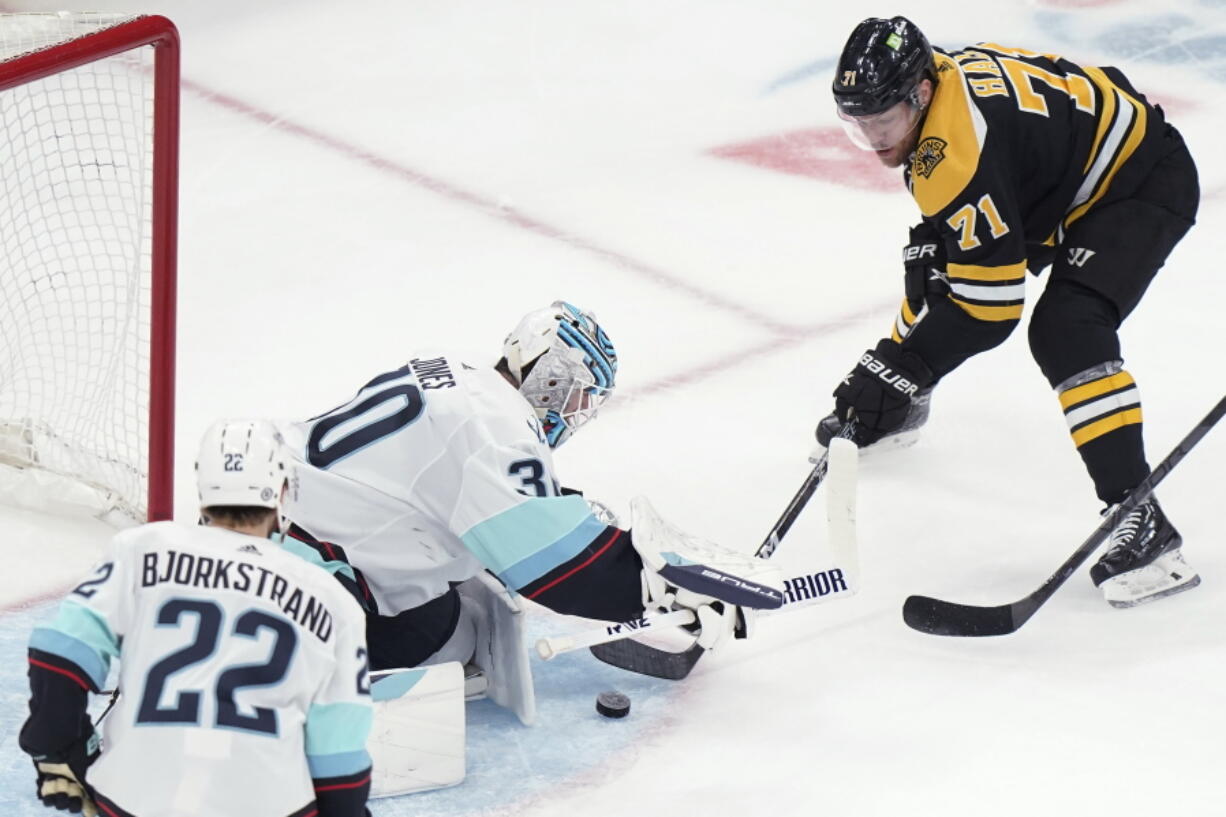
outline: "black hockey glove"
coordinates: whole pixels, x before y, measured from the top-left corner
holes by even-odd
[[[902,249],[905,296],[913,314],[918,314],[923,307],[927,293],[935,290],[948,292],[948,281],[944,277],[947,260],[944,244],[938,230],[930,222],[924,221],[909,230],[909,243]]]
[[[854,369],[846,376],[833,393],[836,401],[835,416],[842,422],[857,420],[860,431],[855,442],[862,446],[870,444],[902,426],[907,416],[913,395],[933,382],[935,378],[928,366],[917,355],[904,351],[897,342],[887,338],[880,341],[875,349],[866,351]]]
[[[64,752],[33,758],[37,777],[37,795],[45,806],[91,817],[99,813],[84,782],[87,768],[99,757],[99,746],[97,736],[86,714],[83,737]]]

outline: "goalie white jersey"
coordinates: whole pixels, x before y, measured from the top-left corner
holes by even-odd
[[[288,509],[288,516],[314,538],[344,547],[348,561],[363,573],[382,616],[418,607],[448,591],[449,583],[463,582],[487,567],[512,589],[519,589],[582,552],[605,529],[580,496],[560,496],[550,452],[534,410],[516,389],[489,365],[474,366],[453,355],[424,355],[367,383],[352,400],[325,414],[282,430],[299,459],[297,496]]]
[[[112,658],[120,658],[118,686],[123,693],[103,724],[103,753],[87,774],[106,813],[272,817],[312,813],[316,796],[312,779],[368,774],[370,760],[365,747],[371,721],[363,613],[357,603],[324,571],[282,550],[274,542],[219,529],[160,522],[125,531],[115,536],[95,573],[66,597],[54,622],[33,632],[30,651],[60,665],[54,670],[74,677],[78,668],[94,691],[104,687]]]

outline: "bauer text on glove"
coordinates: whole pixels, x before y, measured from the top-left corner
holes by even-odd
[[[855,419],[872,442],[900,427],[905,420],[913,397],[935,379],[931,371],[919,356],[904,351],[900,345],[891,339],[882,339],[875,349],[867,350],[861,357],[855,368],[846,376],[833,393],[836,402],[835,415],[844,422]]]

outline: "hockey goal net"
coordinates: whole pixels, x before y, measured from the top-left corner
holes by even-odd
[[[172,510],[174,336],[179,74],[178,35],[172,23],[163,17],[84,13],[0,13],[0,127],[4,128],[0,165],[0,464],[0,499],[55,512],[78,506],[116,523],[170,518]]]

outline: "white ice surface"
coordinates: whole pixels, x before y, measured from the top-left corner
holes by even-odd
[[[902,283],[897,254],[916,209],[902,188],[886,194],[713,156],[718,148],[834,125],[827,87],[835,55],[862,16],[907,13],[941,46],[991,40],[1123,67],[1138,86],[1163,103],[1198,157],[1204,194],[1200,219],[1122,331],[1126,363],[1143,390],[1150,461],[1157,461],[1223,393],[1220,348],[1226,169],[1219,152],[1226,85],[1226,1],[1044,0],[938,6],[906,0],[888,6],[802,2],[390,0],[118,3],[107,9],[166,13],[182,28],[184,65],[176,514],[193,519],[192,459],[199,432],[220,415],[306,416],[328,409],[421,345],[458,344],[495,356],[503,335],[522,312],[562,296],[597,311],[622,353],[622,388],[607,412],[558,454],[563,479],[623,511],[639,492],[681,527],[752,551],[804,476],[813,423],[828,410],[833,384],[891,323]],[[469,779],[459,788],[375,804],[374,815],[826,814],[831,815],[1222,815],[1226,754],[1226,550],[1219,516],[1226,429],[1206,439],[1160,492],[1204,581],[1198,590],[1132,611],[1111,610],[1080,573],[1016,636],[981,641],[936,639],[906,629],[899,608],[915,591],[980,605],[1012,601],[1036,587],[1098,523],[1098,506],[1050,390],[1030,358],[1022,328],[999,350],[972,360],[941,386],[924,440],[915,448],[861,464],[862,589],[855,598],[764,621],[756,638],[706,658],[688,681],[675,685],[627,676],[579,654],[536,666],[542,724],[529,730],[486,703],[470,707]],[[0,811],[37,815],[29,766],[15,742],[25,712],[24,641],[50,608],[36,601],[86,570],[98,534],[14,515],[0,520],[11,557],[0,581],[0,697]],[[777,558],[795,570],[823,562],[821,514],[811,510],[785,541]],[[628,720],[603,722],[592,710],[596,692],[615,685],[635,700]],[[578,625],[533,609],[534,630],[553,633]],[[1045,280],[1028,281],[1032,301]]]

